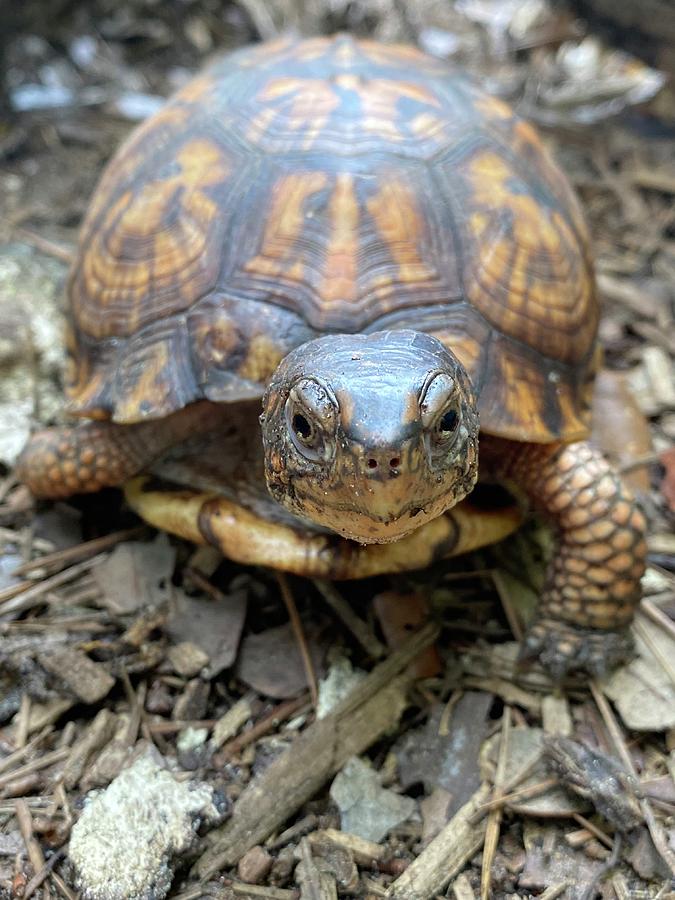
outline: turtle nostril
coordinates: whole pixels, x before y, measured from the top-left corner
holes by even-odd
[[[399,467],[400,463],[400,458],[398,457],[394,457],[390,459],[389,463],[390,467],[394,469]]]
[[[367,462],[368,468],[372,469],[376,469],[378,467],[378,463],[377,460],[373,458],[369,458]]]

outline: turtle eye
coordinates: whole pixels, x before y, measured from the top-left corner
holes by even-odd
[[[455,433],[459,423],[459,414],[456,408],[453,406],[446,411],[440,418],[437,426],[437,430],[441,436],[446,437]]]
[[[298,452],[307,459],[317,462],[327,459],[329,452],[329,439],[333,435],[335,426],[335,409],[332,401],[323,387],[311,379],[303,379],[291,389],[286,406],[286,421],[292,443]]]
[[[296,437],[302,444],[311,444],[312,440],[315,435],[315,430],[305,415],[300,412],[296,412],[293,416],[292,421],[292,427]]]
[[[292,443],[301,454],[312,461],[318,461],[323,457],[324,439],[320,427],[307,410],[298,404],[291,401],[287,409],[287,423]]]

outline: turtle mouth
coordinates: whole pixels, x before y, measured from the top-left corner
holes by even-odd
[[[320,486],[313,478],[293,478],[291,491],[287,491],[281,499],[287,507],[292,493],[292,507],[295,512],[347,538],[364,544],[393,542],[416,530],[428,521],[440,515],[460,501],[473,489],[477,478],[477,440],[467,439],[451,463],[441,471],[429,467],[423,441],[417,442],[416,452],[403,448],[396,457],[390,450],[381,453],[384,463],[377,456],[366,454],[361,465],[354,466],[353,457],[336,472]],[[377,461],[377,467],[368,467],[371,460]]]

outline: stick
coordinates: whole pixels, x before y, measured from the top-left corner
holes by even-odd
[[[385,655],[386,649],[383,643],[379,641],[366,622],[359,618],[348,603],[330,581],[318,580],[314,580],[315,586],[327,604],[352,634],[366,652],[375,659],[379,659]]]
[[[266,839],[320,789],[331,776],[340,769],[351,756],[360,754],[397,723],[406,704],[405,693],[411,677],[404,671],[411,661],[438,636],[439,628],[433,624],[428,624],[410,638],[401,648],[380,664],[325,718],[315,722],[300,735],[287,750],[244,790],[235,807],[232,819],[223,827],[212,832],[208,839],[211,845],[196,865],[196,874],[202,878],[209,878],[223,868],[235,864],[247,850]]]
[[[61,550],[28,561],[18,566],[13,572],[14,576],[24,575],[34,570],[57,568],[61,571],[64,564],[73,563],[94,555],[119,543],[140,536],[145,530],[145,526],[136,526],[136,527],[116,532]]]
[[[486,826],[485,819],[474,825],[470,825],[470,820],[477,810],[487,799],[490,793],[490,787],[484,783],[398,879],[391,884],[386,892],[386,897],[390,900],[428,900],[443,892],[450,880],[456,876],[469,859],[478,852],[484,841]]]
[[[318,691],[315,671],[300,617],[297,608],[288,580],[284,572],[278,571],[276,575],[282,597],[285,603],[295,637],[299,648],[312,701],[312,706],[316,708],[318,700]]]

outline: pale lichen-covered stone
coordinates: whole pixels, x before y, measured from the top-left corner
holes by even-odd
[[[189,849],[194,842],[197,830],[202,822],[214,824],[223,819],[223,806],[211,787],[203,783],[179,782],[148,753],[119,775],[106,790],[90,794],[83,812],[72,831],[68,855],[75,871],[77,885],[86,900],[161,900],[169,890],[173,875],[173,860]]]

